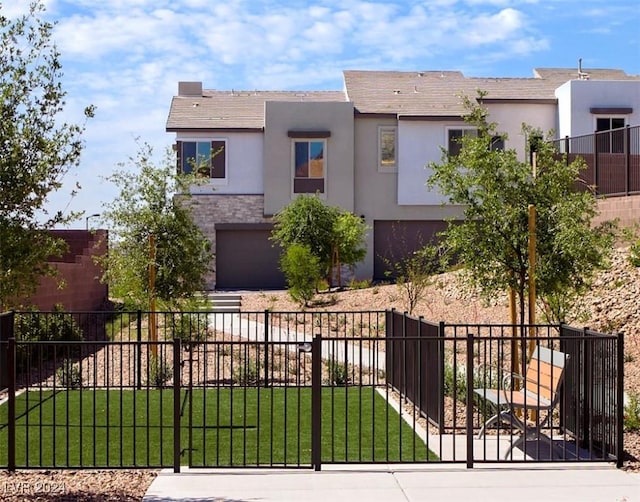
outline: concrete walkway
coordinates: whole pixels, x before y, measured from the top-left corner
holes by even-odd
[[[523,501],[640,502],[640,474],[630,474],[608,465],[536,464],[521,466],[488,466],[484,464],[468,470],[464,466],[439,464],[423,466],[384,465],[372,466],[323,466],[323,471],[250,469],[225,470],[187,469],[177,475],[166,469],[153,481],[143,500],[147,502],[173,501],[196,502],[212,501],[225,502],[241,502],[258,501],[263,502],[306,501],[339,502],[343,501],[376,502],[492,501],[503,500]]]
[[[330,339],[322,341],[322,354],[324,359],[330,359],[337,362],[353,364],[363,367],[384,371],[386,360],[384,352],[375,351],[351,342],[335,339]],[[244,318],[238,314],[228,313],[211,314],[208,322],[209,328],[215,330],[250,341],[265,341],[265,324]],[[298,344],[311,343],[313,339],[313,332],[301,332],[287,328],[280,328],[276,326],[271,326],[269,332],[269,341],[285,343],[289,346],[289,351],[298,351]]]

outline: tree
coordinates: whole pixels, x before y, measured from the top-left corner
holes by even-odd
[[[0,243],[0,309],[8,307],[34,291],[41,274],[54,274],[54,269],[47,264],[47,257],[61,255],[67,245],[62,240],[52,237],[49,231],[55,226],[67,223],[77,218],[78,214],[48,213],[45,206],[49,193],[61,188],[63,179],[69,170],[78,165],[82,148],[81,136],[85,126],[61,123],[59,116],[64,109],[66,95],[61,85],[62,71],[58,52],[51,40],[52,25],[39,19],[44,7],[41,2],[32,2],[27,14],[17,19],[9,19],[2,15],[0,4],[0,91],[2,98],[0,107]],[[95,110],[91,106],[85,109],[85,117],[92,117]]]
[[[592,192],[579,178],[584,166],[583,161],[577,160],[569,164],[557,156],[550,143],[537,141],[537,172],[535,177],[530,164],[519,161],[515,150],[498,150],[491,147],[497,136],[495,124],[488,122],[488,111],[465,96],[464,103],[469,113],[464,120],[477,128],[477,136],[467,135],[461,138],[462,148],[458,156],[449,156],[444,150],[441,163],[430,163],[433,173],[428,183],[439,188],[451,203],[464,205],[464,221],[449,226],[446,232],[446,245],[466,270],[466,278],[484,294],[490,296],[511,286],[517,293],[521,323],[525,323],[525,302],[528,280],[528,206],[534,204],[537,212],[536,289],[549,321],[564,321],[573,300],[586,288],[595,271],[606,266],[612,248],[614,229],[609,225],[592,226],[591,221],[597,213],[596,200]],[[540,136],[527,127],[522,127],[525,133],[535,138]],[[575,189],[581,183],[583,190]]]
[[[161,166],[154,165],[152,146],[142,144],[135,158],[130,158],[128,169],[123,165],[107,179],[120,188],[120,194],[113,202],[106,204],[102,217],[110,223],[110,240],[113,244],[103,263],[105,270],[104,280],[110,284],[112,293],[131,307],[141,308],[147,305],[151,292],[149,286],[150,246],[150,235],[155,237],[155,298],[162,300],[169,309],[203,289],[205,276],[212,258],[209,241],[195,224],[185,200],[189,197],[189,185],[196,182],[194,176],[175,174],[175,161],[168,152]]]
[[[362,219],[344,210],[324,204],[319,197],[312,195],[302,195],[297,198],[274,217],[275,223],[271,238],[285,250],[293,244],[299,244],[306,245],[311,253],[318,258],[323,276],[330,278],[332,268],[341,264],[354,265],[363,259],[366,253],[364,239],[367,228]]]

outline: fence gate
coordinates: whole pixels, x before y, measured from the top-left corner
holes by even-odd
[[[311,345],[294,342],[250,341],[229,336],[199,343],[183,343],[183,375],[188,375],[188,382],[183,393],[182,414],[188,420],[188,427],[183,428],[182,444],[187,447],[182,452],[183,461],[187,455],[189,467],[274,466],[311,467],[312,431],[312,382]]]

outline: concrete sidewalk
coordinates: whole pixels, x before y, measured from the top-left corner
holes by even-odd
[[[259,502],[307,501],[338,502],[342,501],[375,502],[492,501],[500,500],[527,501],[598,501],[640,502],[640,474],[630,474],[606,464],[578,465],[574,464],[480,465],[468,470],[463,465],[387,465],[323,466],[323,471],[270,469],[184,469],[179,475],[164,469],[153,482],[143,500],[147,502],[173,501],[194,502],[214,501],[221,502]]]

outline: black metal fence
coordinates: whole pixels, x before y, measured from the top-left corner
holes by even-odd
[[[474,388],[500,388],[504,371],[525,374],[529,363],[528,359],[536,346],[559,350],[569,356],[559,405],[547,432],[560,447],[560,451],[525,452],[525,456],[542,461],[573,461],[590,460],[615,461],[621,467],[623,452],[623,338],[621,334],[609,335],[563,325],[451,325],[443,322],[438,325],[394,311],[387,311],[388,337],[404,340],[401,351],[388,349],[387,360],[395,363],[387,374],[387,383],[416,404],[422,415],[442,434],[465,434],[466,458],[476,461],[496,461],[496,453],[490,449],[485,436],[481,444],[473,445],[473,438],[487,417],[487,408],[473,392]],[[514,439],[512,430],[502,436],[511,444]],[[451,452],[457,460],[464,454],[460,453]],[[501,446],[496,445],[499,454]]]
[[[82,319],[77,312],[62,320],[59,313],[10,313],[0,318],[0,375],[7,384],[6,403],[0,406],[0,441],[8,446],[0,452],[0,465],[9,468],[129,468],[197,466],[283,466],[317,468],[326,463],[466,462],[505,462],[503,452],[516,438],[517,431],[493,430],[482,439],[474,439],[489,411],[472,393],[474,387],[496,385],[499,370],[526,367],[530,344],[564,350],[570,357],[562,398],[547,432],[559,446],[554,456],[527,442],[505,461],[622,461],[622,338],[562,326],[438,325],[397,312],[263,312],[234,314],[130,312],[117,315],[96,313],[86,315],[100,326],[93,340],[61,340],[56,337],[75,336],[74,326]],[[33,340],[34,333],[44,334],[50,339]]]
[[[566,162],[573,162],[578,156],[586,162],[587,168],[582,174],[582,179],[587,186],[595,186],[597,195],[618,196],[640,193],[640,126],[628,127],[580,136],[562,138],[553,142],[559,154],[566,155]]]

